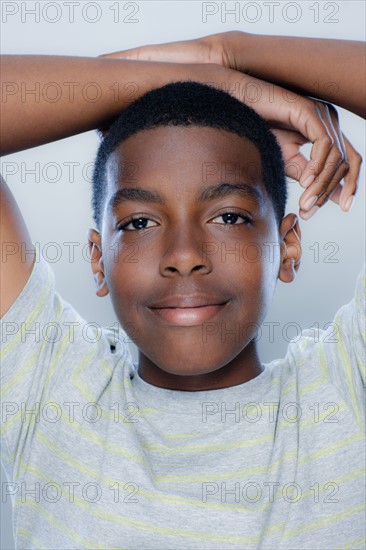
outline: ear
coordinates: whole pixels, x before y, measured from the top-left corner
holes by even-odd
[[[281,257],[280,262],[280,267],[278,276],[281,281],[288,283],[293,281],[300,266],[302,252],[301,245],[301,232],[298,219],[295,214],[290,213],[282,219],[279,230],[280,234]]]
[[[104,273],[104,267],[102,255],[102,250],[100,233],[94,229],[88,229],[87,234],[89,245],[89,249],[91,260],[91,266],[95,281],[96,285],[96,294],[101,297],[103,297],[109,293]]]

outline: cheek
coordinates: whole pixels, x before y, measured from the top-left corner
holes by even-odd
[[[128,341],[132,341],[140,348],[145,338],[144,333],[145,333],[142,321],[140,308],[142,308],[141,302],[148,289],[152,286],[148,284],[149,278],[147,277],[146,270],[140,269],[139,264],[130,262],[123,262],[125,263],[114,264],[107,269],[107,277],[111,300],[116,317],[120,325],[127,335]]]
[[[149,270],[137,255],[133,246],[124,248],[124,252],[114,259],[109,257],[105,265],[105,275],[111,298],[114,308],[120,320],[124,319],[128,321],[131,317],[136,315],[136,308],[151,288],[151,265]]]
[[[138,241],[132,239],[122,243],[119,238],[113,238],[107,247],[107,251],[103,254],[106,280],[110,290],[115,289],[132,289],[146,278],[146,264],[152,265],[145,253],[141,251],[141,246]]]
[[[154,283],[159,279],[158,264],[158,256],[151,246],[147,247],[144,243],[129,242],[120,247],[120,252],[117,258],[109,258],[106,271],[107,282],[109,289],[114,310],[121,325],[136,343],[138,345],[138,337],[142,338],[144,334],[144,313],[143,309],[148,301],[154,288]]]
[[[251,244],[244,249],[239,262],[230,261],[230,266],[227,264],[227,274],[230,274],[230,278],[237,294],[241,317],[246,318],[250,317],[258,323],[263,320],[271,304],[276,284],[276,264],[274,260],[270,262],[268,252],[265,247]]]

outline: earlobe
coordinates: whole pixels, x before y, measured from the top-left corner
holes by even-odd
[[[89,229],[87,232],[91,265],[92,271],[96,285],[96,293],[99,297],[103,297],[109,293],[109,290],[106,281],[104,271],[104,266],[102,254],[102,250],[100,233],[94,229]]]
[[[281,241],[280,242],[281,246],[280,265],[278,276],[281,281],[288,283],[293,281],[299,268],[302,254],[301,243],[301,232],[298,219],[295,214],[289,214],[283,218],[280,228]]]

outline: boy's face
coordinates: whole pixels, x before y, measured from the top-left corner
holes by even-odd
[[[293,213],[284,218],[279,232],[272,204],[266,193],[262,178],[259,152],[251,142],[232,133],[212,128],[190,126],[186,127],[160,127],[139,132],[122,143],[110,157],[107,164],[108,184],[101,237],[94,229],[89,232],[94,262],[93,269],[97,282],[97,294],[102,296],[109,292],[119,322],[139,348],[139,374],[152,384],[175,389],[208,389],[238,384],[261,373],[255,337],[271,303],[278,277],[287,282],[292,280],[293,264],[285,267],[283,243],[298,223]],[[138,220],[122,229],[132,215]]]

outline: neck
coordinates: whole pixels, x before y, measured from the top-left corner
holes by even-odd
[[[140,350],[139,355],[138,373],[145,382],[158,387],[167,389],[185,391],[199,391],[219,389],[235,386],[247,382],[256,377],[264,370],[259,359],[255,341],[253,339],[234,359],[219,368],[204,374],[183,376],[170,373],[165,371],[147,358]]]

